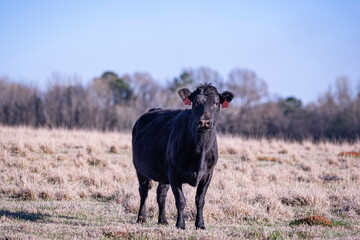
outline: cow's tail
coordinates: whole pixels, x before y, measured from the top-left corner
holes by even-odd
[[[153,185],[153,181],[151,179],[149,182],[149,190],[152,189]]]
[[[134,149],[136,136],[137,124],[138,123],[137,120],[133,127],[132,132],[132,149],[133,161],[135,165],[135,156],[136,158],[135,153]]]

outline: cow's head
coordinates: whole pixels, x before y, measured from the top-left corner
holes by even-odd
[[[190,105],[192,102],[192,111],[197,129],[202,131],[203,130],[212,129],[216,124],[219,115],[220,107],[221,105],[223,108],[228,107],[228,103],[234,98],[234,94],[228,91],[219,94],[216,88],[210,84],[205,83],[198,86],[196,90],[192,92],[187,88],[179,89],[178,93],[180,97],[184,102],[185,104]]]

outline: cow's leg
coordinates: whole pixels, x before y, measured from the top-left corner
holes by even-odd
[[[203,209],[205,202],[205,195],[206,193],[212,177],[212,173],[211,171],[208,175],[204,176],[204,177],[199,183],[197,189],[195,202],[196,202],[197,213],[196,218],[195,225],[196,229],[205,229],[205,226],[203,218]]]
[[[185,229],[184,213],[183,213],[185,208],[186,202],[182,189],[182,184],[177,181],[175,180],[177,179],[172,179],[171,182],[171,186],[175,199],[177,211],[178,212],[176,226],[178,228]]]
[[[159,184],[157,188],[157,201],[159,208],[159,213],[158,224],[162,224],[167,225],[168,223],[166,219],[165,208],[167,193],[169,189],[170,185],[168,184],[164,184],[159,182]]]
[[[139,209],[137,222],[140,223],[142,223],[146,222],[146,206],[145,202],[148,195],[148,193],[150,185],[150,180],[138,174],[139,185],[140,201],[140,207]]]

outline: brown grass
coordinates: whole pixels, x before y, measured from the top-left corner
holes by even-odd
[[[118,153],[118,150],[116,146],[111,146],[110,149],[110,153]]]
[[[324,217],[320,216],[310,216],[305,218],[296,220],[291,223],[291,225],[307,224],[308,225],[312,226],[317,225],[328,226],[332,226],[334,225],[332,221]]]
[[[338,144],[326,142],[315,145],[310,142],[293,143],[277,140],[247,140],[237,137],[219,136],[219,162],[215,169],[214,176],[206,197],[204,216],[208,231],[198,231],[194,230],[195,206],[194,202],[196,189],[184,184],[184,188],[187,204],[185,211],[187,230],[181,231],[174,228],[176,213],[173,195],[170,190],[167,205],[167,214],[170,226],[157,226],[156,184],[150,191],[147,203],[149,221],[144,225],[134,224],[139,203],[137,177],[132,163],[131,146],[131,135],[127,133],[103,133],[92,131],[74,131],[0,127],[0,226],[0,236],[11,238],[78,238],[82,239],[125,238],[145,239],[149,238],[182,239],[237,239],[242,238],[259,239],[334,238],[350,238],[359,235],[360,209],[360,162],[357,157],[348,155],[338,156],[338,153],[360,148],[360,143],[350,144]],[[332,228],[304,225],[288,226],[295,219],[304,219],[311,216],[322,216],[336,223]]]
[[[360,152],[342,152],[338,154],[338,156],[353,157],[360,157]]]
[[[257,160],[262,161],[276,162],[276,158],[273,157],[261,156],[257,158]]]

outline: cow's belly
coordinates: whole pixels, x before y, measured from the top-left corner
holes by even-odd
[[[138,135],[135,143],[133,146],[133,159],[135,167],[138,173],[145,177],[158,182],[165,183],[169,183],[165,163],[165,154],[166,146],[162,145],[167,141],[159,138],[159,136],[152,137],[149,135]]]
[[[138,159],[134,162],[137,172],[142,175],[142,176],[158,182],[165,183],[169,183],[168,176],[167,178],[166,170],[164,165],[164,161],[163,161],[159,159],[153,159],[150,157],[148,158],[144,158]]]
[[[181,174],[181,179],[183,183],[186,183],[194,187],[198,185],[198,184],[202,178],[204,174],[202,172],[190,171],[186,171],[182,173]]]
[[[153,180],[161,183],[168,184],[170,183],[168,178],[166,174],[162,173],[158,174],[152,174],[155,172],[152,172],[148,174],[148,177]]]

